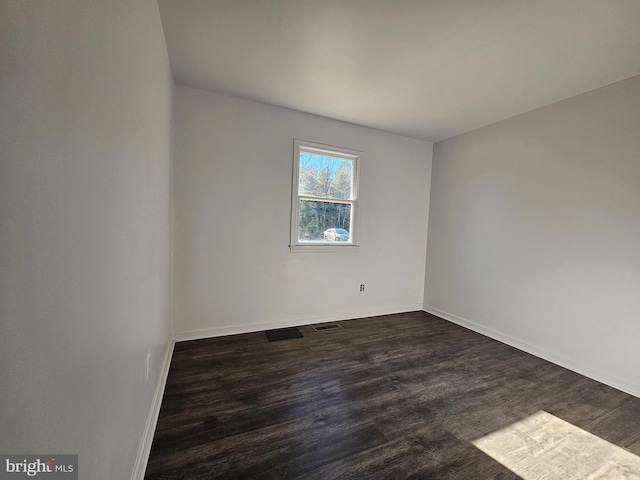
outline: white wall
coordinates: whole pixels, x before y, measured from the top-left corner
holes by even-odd
[[[640,212],[640,76],[435,144],[425,288],[426,309],[627,391],[640,397]]]
[[[176,90],[175,143],[175,253],[174,262],[175,328],[177,339],[258,330],[266,328],[411,310],[422,309],[429,192],[423,187],[430,182],[432,143],[425,142],[292,111],[190,89],[179,86]],[[288,249],[294,138],[363,150],[360,184],[360,249],[356,252],[320,253],[291,253]],[[360,283],[367,285],[364,293],[359,292]]]
[[[0,453],[79,453],[80,478],[121,479],[130,478],[170,335],[171,123],[172,81],[157,4],[152,0],[25,1],[0,3],[0,324]],[[152,352],[151,379],[145,383],[146,352]]]

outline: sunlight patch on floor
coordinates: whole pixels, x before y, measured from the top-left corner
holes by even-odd
[[[566,480],[627,479],[640,480],[640,457],[552,415],[544,411],[540,411],[503,429],[496,431],[473,442],[475,446],[525,480],[553,479]]]

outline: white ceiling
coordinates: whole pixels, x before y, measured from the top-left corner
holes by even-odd
[[[175,83],[298,110],[427,140],[437,141],[639,74],[640,70],[640,0],[158,0]]]

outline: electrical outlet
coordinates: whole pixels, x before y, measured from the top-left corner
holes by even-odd
[[[145,381],[148,381],[149,379],[150,369],[150,365],[151,353],[149,352],[147,353],[146,362],[145,377]]]
[[[360,287],[360,292],[364,292],[365,290],[365,284],[361,284]]]

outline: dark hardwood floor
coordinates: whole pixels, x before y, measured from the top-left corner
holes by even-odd
[[[310,326],[299,327],[305,338],[268,342],[263,332],[183,342],[176,345],[145,479],[429,479],[514,479],[521,478],[472,445],[472,441],[543,410],[640,456],[640,399],[624,393],[421,311],[409,313],[339,322],[342,328],[316,331]]]

